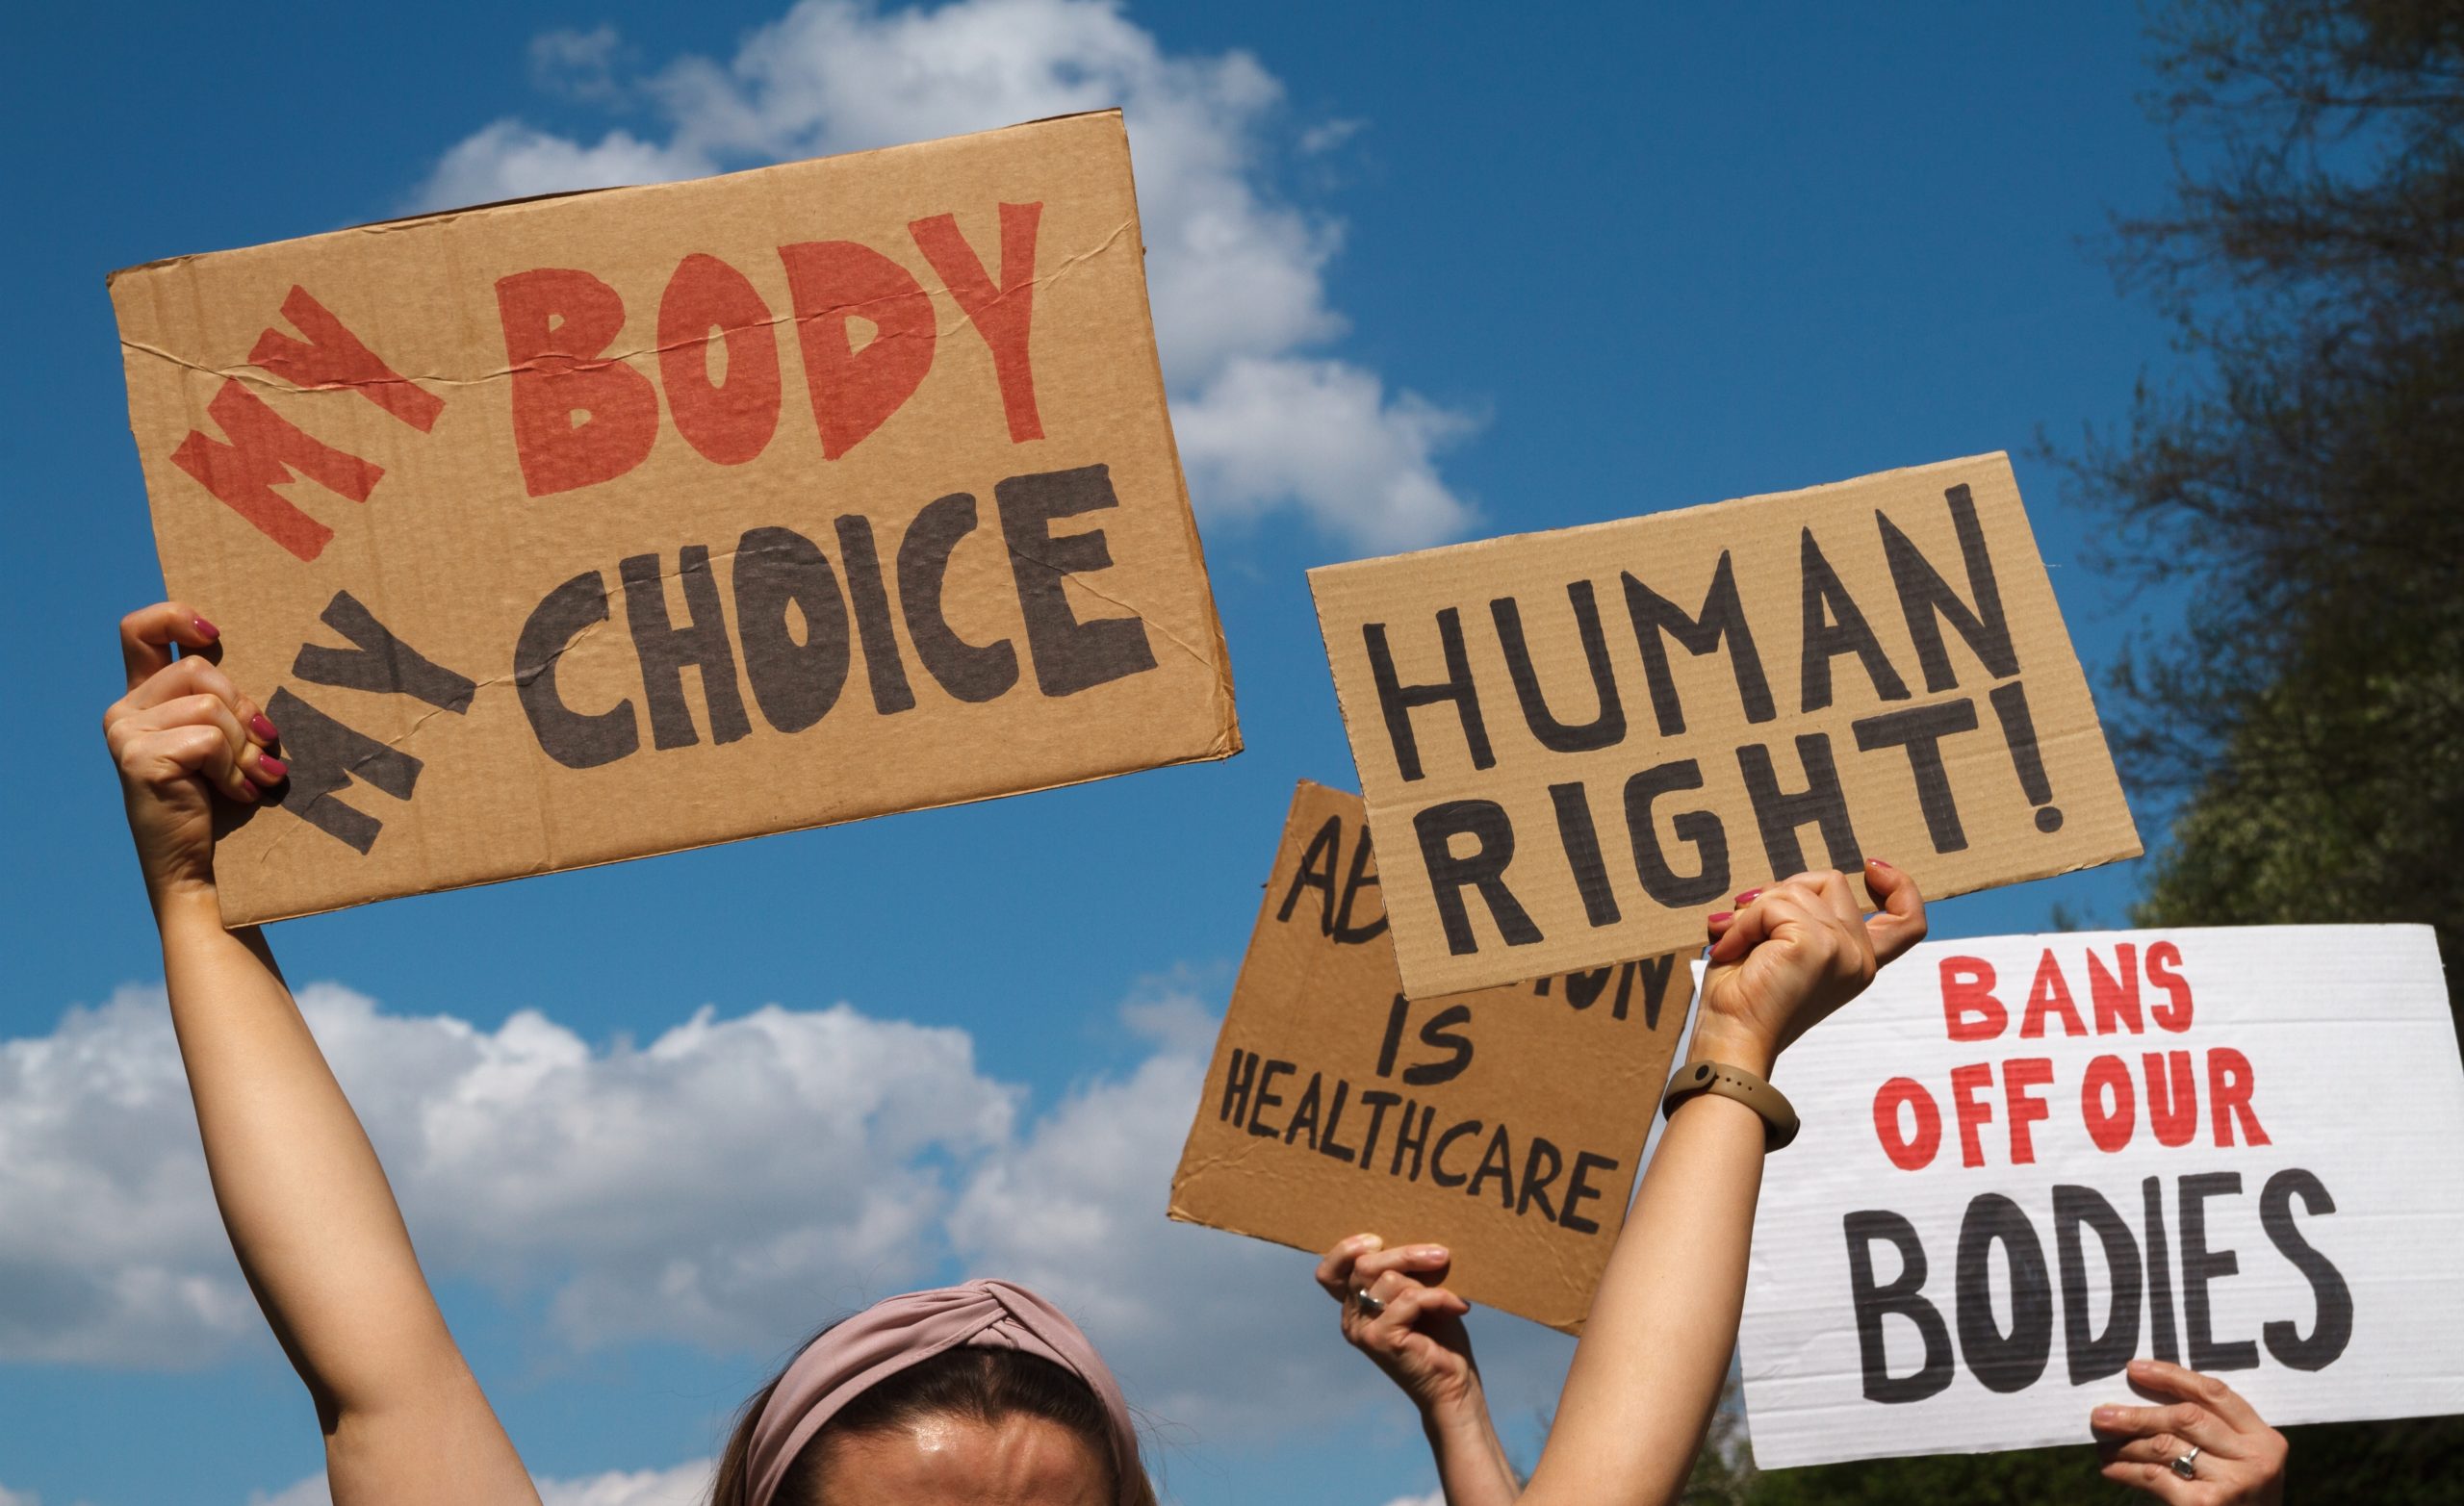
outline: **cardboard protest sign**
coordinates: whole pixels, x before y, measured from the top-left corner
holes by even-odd
[[[1926,944],[1890,967],[1868,993],[1790,1048],[1783,1075],[1806,1132],[1765,1169],[1740,1343],[1749,1426],[1757,1464],[1770,1468],[1858,1458],[2086,1442],[2093,1405],[2138,1403],[2121,1371],[2132,1357],[2152,1356],[2220,1375],[2274,1424],[2464,1412],[2464,1302],[2452,1275],[2464,1237],[2464,1073],[2433,932],[2425,927],[2310,927],[2062,934]]]
[[[281,729],[289,788],[223,838],[217,861],[226,921],[250,921],[1227,755],[1239,747],[1228,669],[1164,403],[1123,123],[1111,112],[704,180],[518,202],[135,268],[113,276],[136,438],[168,589],[224,629],[228,668]]]
[[[1443,1241],[1454,1254],[1449,1285],[1467,1299],[1576,1333],[1622,1223],[1673,1050],[1683,1031],[1693,984],[1684,957],[1669,955],[1453,998],[1408,1001],[1400,991],[1371,845],[1359,798],[1304,781],[1297,789],[1172,1189],[1169,1215],[1317,1252],[1354,1233],[1376,1232],[1390,1243]]]
[[[2138,855],[2137,837],[2005,456],[1997,453],[1683,511],[1317,569],[1310,578],[1373,827],[1380,835],[1404,990],[1418,998],[1700,944],[1705,918],[1744,888],[1815,867],[1858,873],[1866,855],[1898,863],[1937,898]]]

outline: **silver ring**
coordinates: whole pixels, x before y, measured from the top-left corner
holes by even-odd
[[[1384,1301],[1373,1295],[1365,1289],[1356,1289],[1353,1294],[1354,1300],[1364,1315],[1373,1319],[1381,1315],[1386,1306]]]
[[[2176,1476],[2186,1481],[2196,1479],[2194,1462],[2202,1450],[2198,1445],[2193,1445],[2188,1452],[2169,1460],[2169,1468]]]

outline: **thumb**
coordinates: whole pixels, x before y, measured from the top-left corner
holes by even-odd
[[[1928,930],[1924,901],[1915,880],[1880,858],[1867,858],[1864,875],[1868,891],[1882,907],[1864,922],[1879,962],[1889,963],[1924,939]]]

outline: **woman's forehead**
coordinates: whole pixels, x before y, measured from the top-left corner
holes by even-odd
[[[1111,1506],[1109,1469],[1090,1442],[1056,1421],[1018,1414],[991,1423],[947,1414],[915,1418],[891,1428],[828,1436],[824,1442],[824,1498],[833,1504],[896,1501],[908,1506]]]

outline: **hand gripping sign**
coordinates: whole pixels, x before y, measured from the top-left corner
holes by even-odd
[[[1815,867],[1856,874],[1876,855],[1911,872],[1937,898],[2138,855],[2139,844],[2006,458],[1997,453],[1682,511],[1322,568],[1310,575],[1345,720],[1381,852],[1405,992],[1431,996],[1700,944],[1705,917],[1743,889]]]
[[[1862,998],[1809,1033],[1787,1055],[1787,1086],[1806,1130],[1765,1171],[1740,1343],[1755,1460],[1769,1468],[1857,1458],[2085,1442],[2093,1405],[2140,1403],[2121,1373],[2132,1357],[2153,1357],[2220,1375],[2273,1425],[2464,1411],[2464,1308],[2453,1275],[2464,1236],[2464,1071],[2433,932],[2423,927],[2290,927],[2063,934],[1928,943],[1890,967]]]
[[[1445,1242],[1454,1255],[1448,1285],[1469,1300],[1578,1332],[1630,1201],[1642,1151],[1693,992],[1687,959],[1671,954],[1451,998],[1407,1000],[1399,990],[1376,869],[1358,798],[1305,781],[1298,786],[1172,1189],[1169,1215],[1318,1252],[1352,1233],[1375,1232],[1390,1243]]]
[[[238,923],[1052,785],[1238,750],[1229,673],[1164,407],[1123,123],[1115,112],[692,182],[516,202],[137,268],[113,276],[136,438],[168,589],[226,629],[227,669],[266,703],[292,773],[277,805],[249,812],[217,854],[226,921]]]

